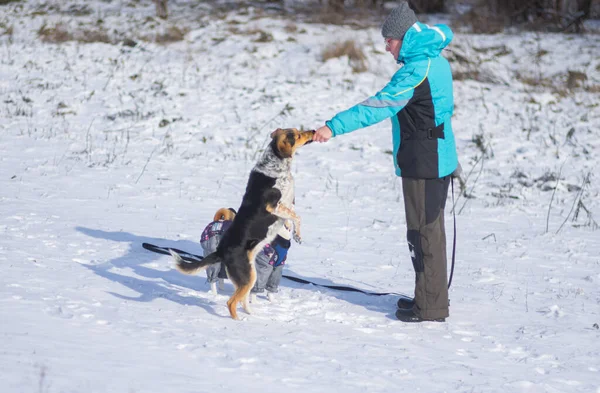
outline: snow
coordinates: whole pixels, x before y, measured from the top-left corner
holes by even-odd
[[[533,33],[490,35],[457,34],[447,54],[455,71],[480,71],[481,78],[455,80],[455,129],[468,198],[456,186],[457,258],[451,294],[450,318],[444,323],[404,324],[394,319],[396,296],[370,296],[298,284],[284,279],[275,303],[262,296],[242,322],[231,320],[225,304],[233,286],[214,297],[202,276],[185,276],[174,270],[170,258],[141,249],[142,241],[199,253],[199,235],[218,207],[238,207],[248,174],[272,130],[278,127],[313,128],[381,88],[397,67],[384,49],[377,27],[361,29],[288,20],[258,8],[245,8],[216,17],[207,14],[209,3],[172,1],[169,22],[155,20],[152,2],[120,1],[91,2],[34,0],[0,5],[0,338],[0,392],[204,392],[236,389],[246,392],[389,392],[407,389],[424,392],[600,392],[600,231],[600,185],[595,172],[600,164],[600,41],[597,34],[571,35]],[[297,209],[303,220],[303,245],[293,244],[284,273],[325,284],[348,285],[370,291],[412,294],[414,277],[405,238],[401,183],[393,172],[389,121],[298,151],[294,164]],[[75,29],[100,24],[117,41],[127,36],[139,42],[138,47],[72,41],[59,44],[41,42],[36,32],[60,22]],[[354,39],[367,55],[368,72],[354,74],[347,58],[321,60],[324,47],[346,39]],[[187,30],[184,40],[162,45],[140,40],[172,26]],[[588,78],[567,89],[568,71],[583,72]],[[452,217],[449,198],[446,216],[450,253]],[[272,42],[256,42],[260,30],[272,34]]]

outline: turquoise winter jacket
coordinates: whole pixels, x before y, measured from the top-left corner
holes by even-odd
[[[336,137],[377,123],[388,118],[392,119],[393,153],[397,176],[426,179],[446,177],[455,170],[458,162],[451,122],[454,107],[451,70],[448,62],[440,53],[452,40],[453,34],[449,27],[442,25],[430,26],[417,22],[406,32],[397,61],[405,64],[393,76],[390,82],[380,91],[373,96],[349,109],[339,113],[326,123]]]

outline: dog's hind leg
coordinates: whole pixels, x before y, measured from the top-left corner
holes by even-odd
[[[246,292],[242,302],[242,306],[244,309],[248,314],[252,314],[252,311],[250,307],[250,302],[251,290],[254,286],[256,282],[257,276],[254,266],[252,266],[249,285],[246,287],[248,288],[247,292]]]
[[[232,318],[238,320],[237,311],[237,304],[241,303],[243,308],[248,314],[252,314],[249,304],[249,298],[250,292],[254,285],[256,280],[256,270],[252,267],[250,271],[249,281],[240,285],[234,282],[235,290],[234,294],[230,298],[227,303],[230,314]],[[250,257],[252,257],[251,253],[248,253]]]
[[[234,319],[238,320],[237,311],[237,304],[241,303],[245,311],[249,314],[251,314],[251,310],[249,307],[248,300],[250,291],[253,286],[253,282],[245,285],[238,287],[227,303],[231,317]]]
[[[251,315],[252,314],[253,314],[252,310],[250,307],[250,294],[248,294],[245,298],[242,303],[242,306],[247,313]]]
[[[240,320],[239,319],[237,315],[237,305],[238,301],[236,297],[236,296],[238,292],[237,286],[236,289],[234,293],[227,302],[228,309],[232,318],[236,320]],[[234,285],[235,287],[235,282]]]

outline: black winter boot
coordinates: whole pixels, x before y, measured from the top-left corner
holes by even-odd
[[[445,318],[431,319],[424,319],[414,313],[413,309],[401,309],[399,308],[396,312],[396,316],[398,320],[405,322],[411,323],[427,321],[436,322],[445,322]]]
[[[400,309],[412,309],[414,305],[415,304],[414,299],[406,297],[401,297],[397,302],[397,307]]]

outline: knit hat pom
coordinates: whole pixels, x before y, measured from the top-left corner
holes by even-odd
[[[407,2],[403,1],[398,7],[394,9],[386,19],[382,27],[382,36],[385,38],[399,39],[401,40],[410,27],[418,21],[413,10],[409,6]]]

